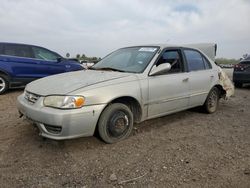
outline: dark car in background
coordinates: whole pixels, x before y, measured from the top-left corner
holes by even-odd
[[[248,56],[248,57],[242,60],[237,64],[234,66],[233,77],[233,81],[236,87],[241,87],[246,83],[250,83],[250,56]]]
[[[57,53],[42,47],[32,45],[12,43],[0,43],[0,94],[4,93],[4,92],[10,88],[17,88],[24,87],[28,83],[34,80],[51,75],[67,72],[73,71],[82,70],[83,68],[79,62],[72,60],[66,59]]]

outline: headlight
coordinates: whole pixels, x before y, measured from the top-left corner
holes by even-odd
[[[80,96],[59,96],[53,95],[55,96],[48,96],[44,98],[44,106],[57,108],[64,109],[71,109],[80,108],[84,105],[85,99],[84,97]]]

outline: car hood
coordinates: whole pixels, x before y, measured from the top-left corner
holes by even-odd
[[[79,71],[60,74],[47,77],[34,81],[30,83],[26,86],[26,90],[32,93],[41,95],[43,96],[55,94],[66,94],[81,88],[107,81],[127,77],[131,75],[131,73],[125,73],[109,71],[108,71],[83,70],[85,71]]]

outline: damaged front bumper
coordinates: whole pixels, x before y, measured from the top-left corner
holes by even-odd
[[[40,132],[41,136],[57,140],[69,139],[78,137],[91,136],[94,134],[95,128],[99,117],[101,113],[105,106],[104,104],[88,106],[78,109],[68,110],[64,110],[47,107],[42,106],[42,97],[36,103],[32,104],[25,99],[23,94],[18,97],[17,103],[17,107],[21,116],[23,116],[35,124],[38,128]]]

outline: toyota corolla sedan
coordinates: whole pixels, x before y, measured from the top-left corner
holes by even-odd
[[[180,46],[176,45],[159,45],[137,46],[122,48],[112,52],[91,68],[87,70],[65,73],[40,79],[32,82],[26,86],[24,93],[18,97],[17,107],[22,117],[24,116],[38,127],[42,136],[53,139],[60,140],[93,135],[97,131],[102,140],[108,143],[113,143],[119,141],[128,137],[132,131],[134,123],[138,123],[150,119],[162,116],[195,107],[202,106],[207,113],[214,113],[218,107],[219,99],[226,95],[227,93],[220,81],[220,74],[218,66],[214,62],[216,48],[216,44],[201,44],[197,45]]]

